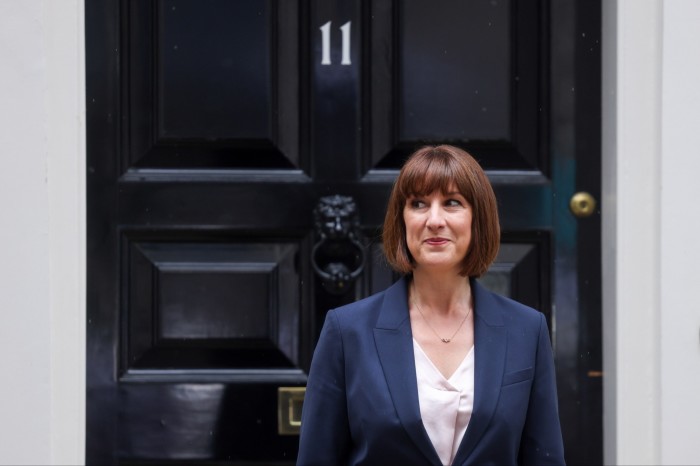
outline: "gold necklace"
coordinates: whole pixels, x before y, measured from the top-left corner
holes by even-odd
[[[423,319],[436,336],[444,343],[450,343],[456,335],[463,325],[469,316],[471,312],[471,305],[468,311],[464,318],[450,338],[442,338],[439,334],[426,318],[417,302],[415,298],[415,284],[413,288],[414,291],[411,298],[414,305],[421,315]]]

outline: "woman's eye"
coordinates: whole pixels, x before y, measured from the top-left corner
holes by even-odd
[[[421,208],[425,206],[427,204],[421,200],[415,199],[411,201],[410,204],[412,208]]]
[[[462,203],[458,200],[454,199],[450,199],[446,201],[446,205],[450,207],[457,207],[462,205]]]

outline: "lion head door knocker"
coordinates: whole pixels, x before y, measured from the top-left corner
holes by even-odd
[[[359,219],[356,203],[352,197],[346,196],[334,195],[322,197],[319,201],[314,211],[315,229],[319,240],[314,246],[312,254],[312,263],[315,273],[319,276],[326,291],[335,295],[345,294],[351,288],[355,281],[363,272],[365,260],[365,251],[360,242]]]

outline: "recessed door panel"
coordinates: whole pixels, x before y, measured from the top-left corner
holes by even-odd
[[[440,0],[432,2],[407,2],[399,4],[400,44],[399,53],[400,99],[399,138],[404,141],[419,140],[511,140],[511,112],[510,95],[512,79],[511,60],[511,2],[454,2]]]
[[[171,0],[160,3],[158,11],[157,72],[159,87],[159,137],[169,139],[272,139],[272,92],[274,81],[272,77],[273,49],[270,23],[273,19],[269,1],[255,1],[237,2],[209,0],[206,9],[194,2]],[[239,46],[244,41],[247,47]]]

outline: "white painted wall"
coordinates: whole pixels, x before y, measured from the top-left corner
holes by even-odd
[[[607,464],[700,464],[700,306],[695,292],[700,282],[700,247],[696,246],[700,233],[700,215],[694,211],[695,200],[700,198],[700,161],[697,154],[700,143],[700,63],[700,3],[696,0],[604,0],[603,183],[603,239],[605,459]]]
[[[0,374],[0,464],[81,464],[84,460],[85,287],[84,282],[85,241],[84,136],[84,63],[83,3],[79,0],[0,0],[0,154],[2,165],[0,172],[0,246]]]
[[[695,200],[700,198],[700,158],[697,154],[700,142],[700,0],[604,0],[603,213],[605,420],[606,457],[607,464],[700,464],[700,306],[694,292],[700,282],[700,246],[700,215],[695,212]],[[82,0],[0,0],[0,154],[3,169],[0,173],[0,245],[0,373],[0,464],[79,464],[84,462],[85,332],[84,46],[83,27],[84,8]]]
[[[3,440],[1,461],[8,463],[45,462],[50,458],[50,427],[48,422],[50,409],[50,328],[48,263],[49,235],[47,172],[48,165],[45,100],[46,78],[46,60],[43,40],[42,7],[38,1],[20,5],[15,2],[0,2],[0,55],[3,64],[0,79],[0,148],[3,168],[0,172],[0,209],[3,226],[0,230],[0,255],[2,291],[0,295],[0,366],[3,378],[0,400],[0,436]]]

